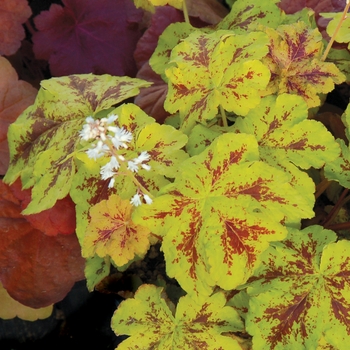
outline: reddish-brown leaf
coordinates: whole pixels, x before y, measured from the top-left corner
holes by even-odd
[[[75,235],[60,235],[49,237],[33,227],[20,213],[21,209],[18,201],[11,192],[10,188],[1,181],[0,188],[0,280],[11,297],[25,305],[36,308],[44,307],[62,300],[72,287],[75,282],[84,278],[84,260],[81,256],[79,243]]]
[[[15,121],[18,116],[30,105],[34,102],[35,97],[37,93],[36,89],[26,82],[18,80],[17,74],[7,59],[0,57],[0,104],[0,173],[1,175],[5,174],[9,164],[9,153],[7,141],[7,132],[9,124]]]
[[[28,4],[27,0],[1,0],[0,3],[0,55],[11,55],[15,53],[19,48],[21,44],[21,40],[23,40],[25,36],[25,32],[22,24],[30,17],[32,12]]]
[[[161,124],[169,114],[164,108],[164,103],[168,90],[168,86],[160,76],[152,70],[148,62],[146,62],[142,67],[137,74],[137,78],[147,80],[145,81],[153,82],[153,85],[147,88],[142,89],[138,96],[135,99],[135,103],[141,108],[149,115],[156,119]]]
[[[316,22],[319,29],[323,36],[327,38],[327,34],[325,29],[330,19],[321,18],[320,13],[325,12],[338,12],[342,11],[345,7],[346,0],[292,0],[294,1],[288,0],[281,0],[278,6],[288,14],[293,14],[305,8],[311,8],[315,13]]]
[[[39,230],[49,236],[54,236],[58,234],[71,234],[75,232],[76,224],[75,205],[69,196],[57,201],[53,207],[36,214],[26,215],[24,217],[34,228]],[[21,181],[18,179],[11,187],[11,189],[14,194],[21,202],[21,210],[23,210],[27,207],[31,200],[31,190],[21,190]]]

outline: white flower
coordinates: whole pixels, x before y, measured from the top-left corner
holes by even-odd
[[[138,206],[142,204],[140,196],[137,192],[132,198],[131,197],[130,203],[135,206]]]
[[[95,121],[95,119],[91,116],[89,116],[85,119],[86,123],[94,123]]]
[[[147,164],[141,164],[141,167],[146,170],[149,171],[151,168],[152,167]]]
[[[112,177],[116,174],[116,171],[114,170],[118,170],[120,166],[120,165],[115,156],[112,156],[110,161],[108,163],[101,167],[101,171],[100,172],[102,180],[104,180],[108,179]]]
[[[131,142],[133,137],[131,133],[125,129],[124,128],[114,127],[108,127],[108,130],[114,132],[114,136],[110,138],[115,148],[118,150],[122,147],[126,149],[128,148],[128,147],[127,143]]]
[[[127,168],[133,172],[138,172],[139,169],[137,164],[133,161],[128,161],[128,165]]]
[[[147,205],[148,204],[152,204],[153,200],[146,194],[144,194],[143,197]]]
[[[150,158],[150,156],[147,151],[142,151],[138,157],[133,160],[136,164],[139,164],[145,161],[148,161]]]
[[[108,146],[104,144],[100,139],[93,148],[88,149],[86,152],[89,158],[95,160],[103,155],[104,155],[105,152],[109,150]]]
[[[108,188],[110,188],[114,187],[115,179],[116,178],[112,177],[108,185]]]
[[[107,118],[107,124],[111,124],[112,123],[116,120],[118,119],[118,115],[112,114]]]
[[[83,140],[87,141],[91,139],[95,139],[99,137],[103,140],[107,139],[106,138],[105,133],[106,133],[105,124],[107,122],[107,118],[103,118],[100,120],[95,120],[90,116],[85,119],[86,123],[86,124],[83,125],[83,129],[79,132],[79,135]]]

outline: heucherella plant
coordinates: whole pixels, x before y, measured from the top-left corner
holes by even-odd
[[[164,30],[149,61],[151,67],[168,85],[163,104],[170,117],[160,124],[130,100],[152,84],[142,79],[86,74],[44,80],[35,102],[10,126],[8,137],[12,161],[4,181],[10,185],[20,178],[23,188],[31,190],[31,200],[23,214],[34,214],[53,207],[58,200],[70,196],[75,204],[76,232],[86,264],[85,273],[88,289],[92,290],[111,273],[111,267],[126,273],[133,263],[144,258],[152,245],[158,244],[164,255],[167,277],[156,286],[147,282],[124,294],[131,297],[121,303],[111,321],[115,333],[130,335],[117,349],[347,349],[350,339],[350,258],[349,235],[331,229],[333,220],[350,198],[346,196],[350,183],[350,107],[341,116],[347,139],[335,139],[333,129],[318,120],[317,110],[335,86],[349,80],[327,46],[309,11],[288,15],[277,6],[278,1],[235,0],[227,17],[213,27],[195,28],[189,22],[186,0],[167,3],[185,11],[185,23],[173,23]],[[338,201],[321,220],[315,213],[315,202],[331,183],[343,189]],[[152,11],[163,1],[135,1],[136,5]],[[345,42],[344,34],[335,34],[332,21],[326,31]],[[170,286],[170,277],[178,284],[175,297]],[[333,228],[350,229],[347,222],[336,224]]]

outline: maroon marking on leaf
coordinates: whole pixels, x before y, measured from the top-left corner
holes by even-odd
[[[341,324],[346,326],[349,334],[350,332],[350,322],[349,324],[350,316],[350,309],[343,306],[345,305],[349,305],[349,302],[344,300],[341,302],[332,298],[331,302],[331,306],[335,316],[341,323]]]
[[[247,150],[247,149],[246,145],[242,145],[240,149],[235,151],[231,151],[229,155],[229,158],[225,158],[223,161],[222,166],[217,166],[216,168],[212,168],[212,164],[211,163],[214,156],[213,152],[212,150],[208,151],[208,153],[207,157],[204,162],[205,167],[211,172],[212,182],[212,186],[221,178],[222,174],[226,172],[230,167],[230,166],[234,164],[238,164],[242,159]]]
[[[284,38],[288,45],[289,57],[292,61],[298,61],[298,60],[306,58],[308,56],[313,56],[318,50],[313,51],[311,54],[306,54],[305,47],[304,43],[307,41],[308,35],[308,30],[305,28],[302,33],[298,33],[298,40],[295,42],[294,38],[290,36],[287,32],[285,33],[284,34]]]
[[[259,178],[251,183],[248,183],[244,185],[237,188],[234,194],[232,193],[231,189],[224,194],[229,197],[240,195],[249,195],[254,198],[259,202],[268,201],[274,201],[282,204],[286,204],[285,198],[280,197],[276,195],[271,191],[271,187],[268,186],[268,183],[273,181],[265,179]]]
[[[232,263],[231,256],[238,255],[246,254],[248,261],[247,265],[252,266],[256,259],[256,254],[254,254],[254,248],[251,246],[245,244],[244,241],[248,238],[250,233],[247,228],[242,229],[243,221],[238,222],[237,221],[225,221],[225,225],[226,231],[221,237],[222,243],[224,248],[225,254],[223,262],[227,266],[232,267]]]
[[[275,326],[271,330],[271,335],[267,337],[269,346],[269,348],[273,349],[279,344],[283,344],[283,338],[292,334],[294,323],[299,325],[301,334],[303,338],[307,338],[308,336],[305,325],[303,323],[302,317],[305,313],[311,306],[310,302],[308,301],[307,294],[300,296],[295,296],[291,303],[289,307],[283,304],[279,306],[272,308],[267,308],[264,314],[266,319],[271,320],[277,319],[281,322]]]
[[[198,49],[197,47],[198,53],[197,51],[192,54],[193,55],[188,55],[186,52],[184,56],[183,55],[183,59],[192,62],[193,65],[200,68],[209,66],[210,60],[211,51],[208,50],[207,45],[209,39],[203,36],[198,38]]]
[[[301,150],[305,149],[305,148],[308,144],[308,139],[302,139],[298,141],[293,143],[290,143],[287,148],[290,149]]]
[[[194,207],[188,209],[188,213],[192,216],[192,220],[189,225],[189,231],[184,231],[180,233],[182,237],[181,240],[183,242],[177,245],[176,250],[182,252],[185,257],[190,264],[190,268],[189,273],[192,279],[197,279],[196,267],[198,262],[199,258],[196,246],[199,231],[202,224],[202,220],[201,213],[197,210],[198,209]]]

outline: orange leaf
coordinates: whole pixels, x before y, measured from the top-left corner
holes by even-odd
[[[32,12],[28,4],[27,0],[1,0],[0,3],[0,55],[11,55],[15,53],[19,48],[21,44],[21,40],[23,40],[25,36],[25,32],[22,24],[31,16]]]
[[[34,102],[37,90],[28,83],[24,81],[19,81],[17,74],[7,59],[0,57],[0,104],[0,173],[1,175],[5,174],[9,164],[9,152],[7,142],[7,132],[9,124],[15,121],[18,116],[30,105]],[[1,31],[1,10],[0,8],[0,33]]]
[[[27,306],[35,308],[45,307],[63,299],[72,287],[75,282],[84,279],[84,267],[85,261],[81,258],[80,248],[77,238],[74,234],[68,235],[59,235],[51,237],[32,227],[25,217],[21,215],[21,208],[17,199],[12,195],[10,187],[0,181],[0,280],[4,287],[12,298]]]
[[[111,195],[107,200],[103,200],[91,208],[90,213],[91,220],[84,239],[82,247],[83,256],[88,257],[92,257],[96,254],[101,257],[109,255],[112,259],[116,266],[121,267],[137,257],[143,258],[150,246],[149,237],[150,231],[142,226],[136,225],[131,221],[131,212],[133,207],[128,200],[123,200],[117,195]]]

